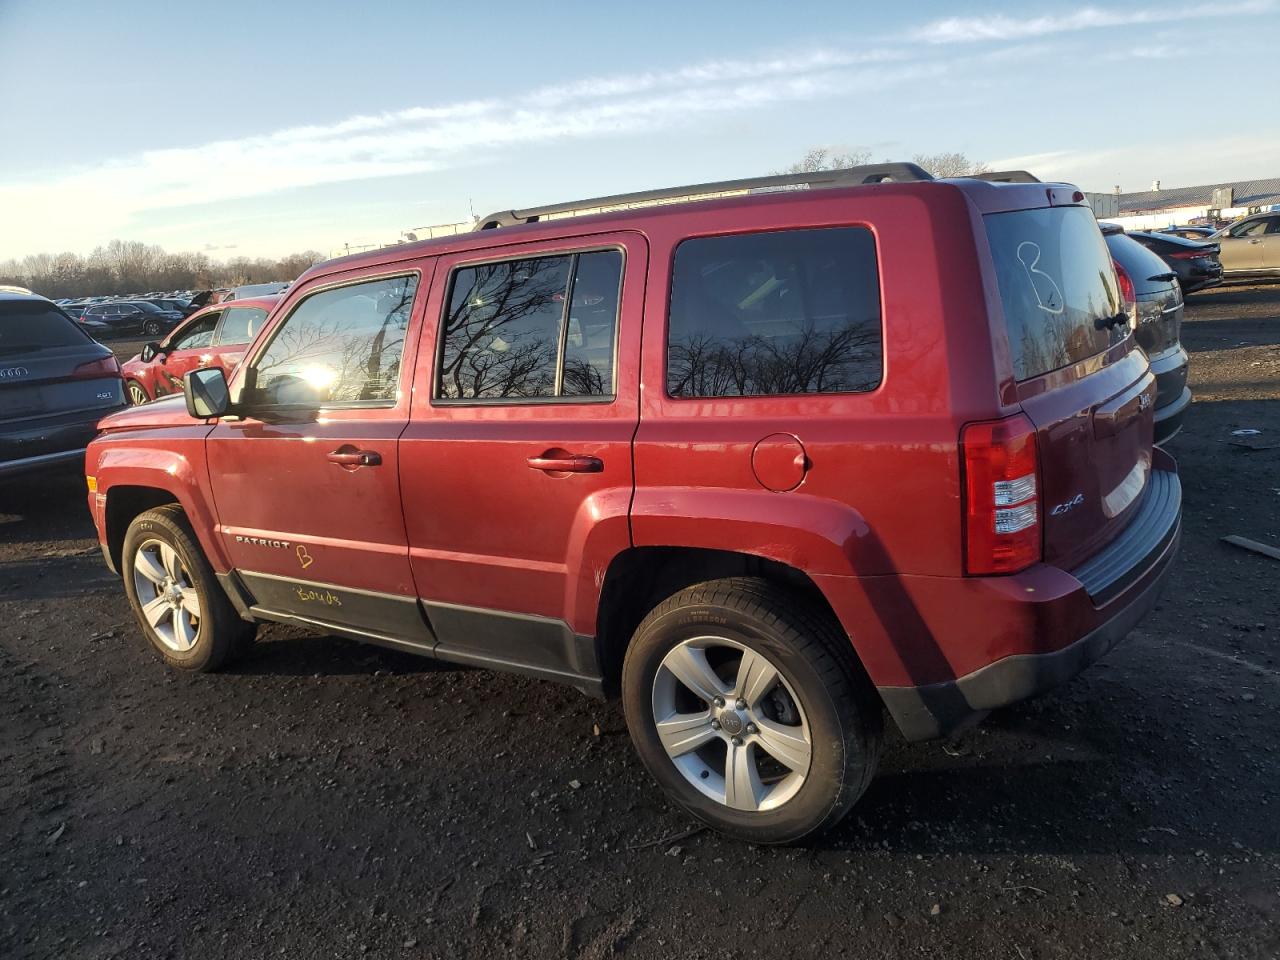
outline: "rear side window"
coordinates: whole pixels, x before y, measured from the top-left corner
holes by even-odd
[[[667,375],[668,393],[674,397],[754,396],[871,391],[880,384],[882,373],[882,333],[878,267],[873,236],[866,228],[838,228],[754,234],[686,240],[677,248],[671,291]]]
[[[438,399],[516,401],[547,398],[606,398],[614,396],[614,356],[623,259],[620,251],[610,250],[567,255],[494,262],[454,270],[446,314],[442,323],[440,358],[436,395]]]
[[[417,284],[416,276],[399,276],[343,285],[306,296],[278,328],[270,343],[253,367],[257,400],[265,404],[384,405],[397,401],[404,340]]]
[[[49,348],[83,345],[90,339],[73,322],[54,306],[36,301],[0,302],[0,356],[9,356]]]
[[[218,344],[246,344],[251,342],[260,328],[267,314],[266,309],[251,307],[238,307],[229,309],[226,313],[218,337]]]
[[[1030,379],[1096,355],[1129,334],[1128,324],[1109,324],[1123,309],[1110,253],[1091,210],[1083,207],[1055,207],[987,215],[985,221],[1005,317],[1014,372],[1018,380]]]

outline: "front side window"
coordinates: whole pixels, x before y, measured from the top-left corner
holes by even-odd
[[[621,252],[613,250],[497,262],[459,268],[453,274],[446,314],[443,320],[436,396],[442,400],[521,400],[529,399],[610,397],[614,394],[613,371],[622,260]]]
[[[212,342],[219,315],[215,313],[202,318],[186,328],[170,343],[170,350],[195,349],[209,346]]]
[[[267,314],[267,309],[252,307],[234,307],[227,310],[218,337],[218,344],[249,344],[260,329]]]
[[[677,248],[671,289],[667,376],[668,394],[677,398],[779,395],[871,391],[881,383],[882,341],[878,269],[873,236],[866,228],[836,228],[765,233],[686,240]]]
[[[417,276],[401,276],[344,285],[312,294],[299,303],[281,325],[253,367],[254,402],[268,405],[390,404],[397,400],[404,341],[417,284]]]
[[[1230,235],[1235,238],[1254,236],[1261,236],[1266,230],[1268,221],[1264,218],[1239,225],[1231,231]]]

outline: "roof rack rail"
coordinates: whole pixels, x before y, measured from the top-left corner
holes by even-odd
[[[560,216],[674,202],[684,202],[736,195],[873,184],[889,181],[922,181],[934,178],[914,162],[893,162],[830,170],[768,176],[673,187],[561,203],[521,210],[499,211],[479,220],[474,228],[478,231],[533,222]]]
[[[999,183],[1039,183],[1043,181],[1025,170],[1008,170],[971,174],[970,178]]]

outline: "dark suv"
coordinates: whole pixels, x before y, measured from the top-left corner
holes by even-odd
[[[95,434],[98,419],[125,406],[120,369],[110,349],[96,342],[51,301],[37,295],[0,292],[0,477],[82,461],[85,447]]]
[[[110,335],[139,334],[154,338],[167,334],[184,318],[184,314],[177,310],[162,309],[149,301],[122,301],[96,304],[87,308],[82,315],[82,320],[105,324]]]
[[[333,260],[311,269],[282,296],[231,377],[212,367],[186,374],[183,395],[109,417],[87,456],[90,505],[107,562],[120,573],[144,635],[169,664],[213,671],[241,651],[261,620],[298,624],[451,661],[558,680],[597,696],[620,696],[638,754],[676,803],[715,828],[752,841],[788,842],[839,821],[873,778],[886,713],[909,740],[941,736],[1070,677],[1110,649],[1152,607],[1178,548],[1181,490],[1173,459],[1152,445],[1155,384],[1095,218],[1080,191],[1062,184],[935,181],[911,164],[719,183],[491,215],[472,233]]]

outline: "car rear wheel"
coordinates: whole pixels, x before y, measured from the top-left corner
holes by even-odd
[[[144,323],[143,330],[144,334],[149,337],[154,337],[159,335],[161,331],[161,326],[159,322],[155,320],[149,320]]]
[[[882,726],[879,699],[848,647],[849,640],[827,614],[814,611],[811,599],[758,578],[732,578],[695,585],[665,600],[644,619],[627,650],[623,673],[623,701],[628,727],[643,762],[676,804],[717,831],[756,843],[788,843],[835,825],[865,791],[878,765]]]
[[[252,639],[256,626],[240,618],[217,581],[180,507],[171,503],[145,512],[132,521],[125,535],[122,554],[122,572],[127,596],[141,627],[151,645],[170,665],[191,671],[210,672],[221,668]]]
[[[137,405],[147,403],[150,399],[141,385],[135,381],[129,380],[126,384],[126,389],[130,404]]]

